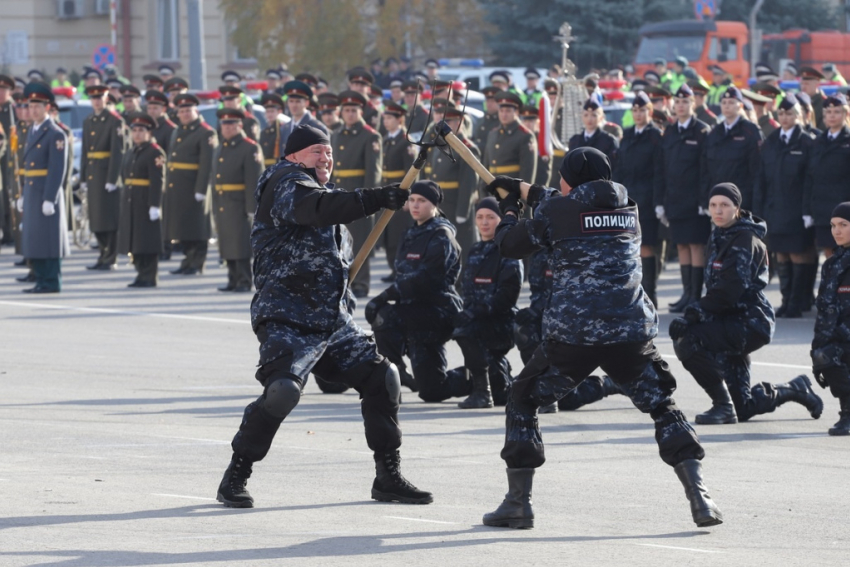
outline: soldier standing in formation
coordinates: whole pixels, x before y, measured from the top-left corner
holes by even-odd
[[[286,98],[286,102],[289,113],[291,119],[288,123],[283,125],[281,132],[281,147],[285,147],[286,142],[289,136],[296,128],[302,124],[307,124],[327,132],[327,128],[320,122],[312,116],[308,109],[308,105],[311,98],[313,98],[313,91],[309,85],[301,81],[289,81],[283,87]]]
[[[493,175],[515,175],[523,179],[534,179],[536,175],[537,159],[537,145],[535,137],[519,120],[518,113],[522,104],[518,95],[510,92],[501,92],[495,95],[495,101],[498,105],[499,126],[490,131],[488,135],[482,162]]]
[[[28,102],[33,127],[29,133],[21,162],[23,210],[22,231],[22,251],[24,258],[30,261],[35,278],[35,287],[23,290],[27,293],[57,293],[61,291],[61,258],[69,253],[69,245],[66,227],[65,198],[63,185],[67,163],[67,140],[62,130],[52,122],[48,114],[48,106],[54,99],[53,93],[47,85],[37,82],[25,86],[23,97]]]
[[[424,133],[428,120],[428,111],[422,106],[421,99],[422,87],[419,82],[415,80],[404,82],[402,88],[404,95],[404,105],[406,108],[409,116],[411,116],[408,126],[408,130],[413,140],[419,140]]]
[[[125,125],[123,119],[116,113],[107,109],[105,103],[108,88],[104,85],[87,86],[86,92],[91,101],[93,113],[84,120],[82,131],[82,151],[80,161],[81,189],[87,192],[89,225],[98,240],[99,256],[95,264],[86,268],[92,270],[115,270],[117,255],[117,233],[119,225],[120,197],[117,184],[120,175],[125,141]]]
[[[443,198],[440,208],[444,215],[456,228],[456,239],[461,249],[462,266],[466,264],[466,260],[470,249],[476,240],[475,228],[471,219],[473,207],[477,198],[478,174],[461,159],[452,160],[440,151],[430,151],[424,171],[425,178],[436,182],[442,190]],[[444,118],[448,126],[455,132],[458,138],[477,159],[480,155],[478,147],[463,134],[461,127],[464,114],[459,108],[445,107]]]
[[[157,287],[158,258],[162,250],[162,198],[165,180],[165,151],[153,140],[152,132],[157,125],[156,119],[147,114],[138,112],[126,114],[131,133],[133,146],[128,152],[122,168],[123,185],[118,240],[118,253],[131,254],[137,274],[135,280],[127,286],[135,289]]]
[[[2,132],[4,144],[0,144],[0,230],[3,234],[0,238],[0,243],[11,243],[14,238],[17,229],[15,221],[18,215],[15,206],[16,189],[14,187],[14,178],[15,164],[14,153],[17,148],[12,148],[12,133],[15,125],[14,102],[11,97],[11,93],[14,88],[14,79],[5,75],[0,75],[0,128]]]
[[[481,148],[486,147],[487,139],[491,131],[499,125],[499,106],[495,99],[495,95],[502,90],[494,86],[488,86],[481,90],[485,97],[485,115],[479,120],[474,132],[473,141],[477,147]]]
[[[777,317],[800,318],[812,291],[812,287],[817,275],[817,258],[814,243],[814,230],[805,227],[801,214],[803,207],[803,199],[814,136],[803,130],[799,123],[801,113],[795,94],[787,93],[779,105],[778,116],[780,127],[767,137],[761,149],[761,164],[754,200],[754,213],[765,220],[769,229],[769,250],[776,255],[776,267],[782,299],[781,306],[774,311]]]
[[[339,115],[339,99],[334,93],[324,93],[318,96],[319,110],[319,117],[322,123],[327,128],[329,135],[338,130],[342,127],[342,122]]]
[[[221,96],[222,108],[234,109],[238,109],[242,111],[242,129],[244,136],[256,142],[259,139],[260,129],[258,120],[249,111],[245,110],[242,103],[242,99],[244,92],[237,86],[232,86],[227,85],[219,87],[219,92]],[[220,129],[217,134],[221,137]]]
[[[282,148],[281,143],[283,125],[279,119],[285,108],[285,104],[282,97],[276,93],[269,93],[267,92],[262,95],[261,104],[266,111],[267,126],[261,131],[259,139],[259,144],[264,157],[264,166],[268,167],[277,162],[280,157]]]
[[[552,161],[551,156],[541,153],[541,149],[538,145],[536,174],[533,184],[544,186],[548,186],[552,175]],[[539,110],[537,106],[529,105],[521,107],[520,114],[522,124],[535,136],[535,140],[539,140],[540,130],[540,123]]]
[[[178,127],[169,118],[167,112],[169,100],[160,90],[150,89],[145,93],[145,112],[155,120],[155,126],[151,133],[153,141],[164,151],[167,157],[172,133]],[[170,260],[172,250],[171,241],[167,234],[167,212],[160,202],[160,209],[161,216],[160,220],[163,243],[162,251],[160,255],[160,260]]]
[[[826,98],[820,88],[820,81],[824,79],[824,75],[816,69],[807,66],[800,69],[800,86],[801,92],[805,93],[809,98],[814,116],[814,125],[819,130],[824,131],[826,127],[824,122],[823,115],[824,103]]]
[[[671,241],[677,246],[683,292],[681,298],[669,306],[672,313],[680,313],[687,305],[701,296],[703,284],[703,273],[704,251],[711,229],[709,217],[702,207],[702,189],[706,175],[705,146],[710,130],[709,126],[697,119],[694,113],[694,100],[690,88],[685,85],[676,94],[674,106],[676,122],[665,129],[662,140],[664,169],[661,179],[661,189],[656,197],[655,208],[657,218],[663,223],[669,223]]]
[[[194,275],[203,273],[210,234],[210,218],[206,203],[212,165],[212,154],[217,145],[216,131],[205,122],[198,112],[199,101],[195,95],[183,93],[173,99],[178,111],[179,126],[174,130],[169,144],[167,170],[167,187],[165,193],[166,227],[167,239],[181,241],[185,257],[178,268],[170,272],[176,275]]]
[[[224,292],[250,292],[252,286],[250,233],[256,206],[254,191],[263,168],[263,156],[258,144],[243,134],[242,125],[245,117],[243,111],[237,108],[222,108],[217,111],[220,127],[221,137],[213,155],[213,178],[212,205],[218,236],[220,257],[227,262],[228,284],[218,290]]]
[[[609,161],[613,161],[619,145],[618,139],[600,127],[604,122],[604,113],[600,104],[594,98],[590,98],[583,104],[582,121],[585,131],[571,137],[568,144],[569,150],[581,147],[592,147],[602,152],[608,157]]]
[[[362,94],[352,91],[345,91],[339,94],[344,126],[330,137],[335,159],[333,180],[337,188],[352,191],[359,187],[378,187],[382,172],[382,143],[380,135],[364,122],[362,114],[367,102]],[[354,251],[359,250],[365,241],[372,227],[373,219],[369,216],[352,221],[348,228],[353,238]],[[350,286],[356,298],[368,297],[370,278],[369,259],[368,258]]]
[[[395,183],[400,183],[412,165],[415,157],[416,148],[409,143],[406,137],[405,122],[406,110],[398,104],[390,102],[385,107],[382,118],[384,128],[387,133],[383,140],[383,166],[381,183],[385,186]],[[392,217],[384,232],[383,239],[387,262],[392,270],[390,274],[382,278],[383,282],[391,283],[395,281],[396,277],[394,269],[396,256],[399,244],[404,234],[411,225],[411,220],[407,214],[397,214]]]

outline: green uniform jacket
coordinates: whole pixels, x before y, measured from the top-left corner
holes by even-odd
[[[90,229],[94,232],[117,231],[119,222],[120,195],[118,189],[110,192],[105,189],[106,184],[117,184],[121,171],[125,129],[124,121],[117,113],[104,109],[99,115],[91,114],[83,122],[81,146],[80,171],[80,179],[87,184],[88,209]]]
[[[165,208],[167,212],[166,238],[173,240],[197,241],[208,239],[210,234],[210,218],[204,202],[198,202],[195,198],[195,193],[207,195],[212,165],[212,154],[218,142],[215,130],[200,117],[187,125],[180,125],[173,132],[169,146],[167,166],[167,187],[165,193]]]
[[[483,163],[493,175],[503,175],[516,178],[529,182],[535,179],[537,162],[537,145],[535,136],[517,120],[506,126],[500,125],[489,133],[484,153]]]
[[[498,113],[493,114],[485,114],[479,121],[474,130],[472,138],[473,143],[479,148],[482,148],[486,146],[488,135],[493,129],[499,126]]]
[[[815,121],[815,127],[822,131],[826,131],[827,129],[823,120],[823,108],[825,97],[822,92],[818,91],[812,96],[810,98]]]
[[[388,135],[383,140],[382,176],[381,185],[386,185],[394,183],[400,183],[407,172],[412,165],[415,157],[411,152],[411,148],[416,149],[416,147],[407,142],[405,129],[401,128],[396,136],[391,137]]]
[[[762,132],[764,138],[766,138],[772,133],[776,130],[780,128],[779,124],[769,113],[762,116],[758,118],[758,124]]]
[[[163,238],[162,233],[162,220],[151,221],[149,213],[151,207],[161,207],[165,178],[165,166],[166,160],[165,151],[154,141],[135,146],[127,152],[122,171],[124,186],[121,190],[121,219],[118,235],[118,253],[123,254],[159,254],[162,249]]]
[[[382,141],[380,135],[371,127],[362,121],[350,127],[344,126],[330,137],[333,150],[334,166],[331,178],[338,188],[349,190],[360,188],[370,188],[379,186],[382,175]]]
[[[264,159],[263,167],[268,167],[277,162],[282,153],[283,149],[279,148],[281,137],[281,123],[273,122],[261,131],[259,139],[259,143]]]
[[[168,118],[166,114],[157,118],[157,126],[152,132],[153,140],[166,152],[168,152],[172,133],[178,126]]]
[[[414,141],[417,141],[419,136],[423,135],[428,120],[429,112],[420,104],[418,104],[412,114],[412,117],[407,119],[410,121],[407,127],[408,130],[413,136]],[[410,111],[407,115],[410,116]]]
[[[215,151],[213,162],[212,203],[220,254],[223,260],[245,260],[251,257],[250,235],[253,215],[256,210],[256,203],[254,194],[258,180],[263,170],[263,153],[257,143],[240,133],[228,140],[223,140]]]
[[[245,116],[242,120],[243,132],[246,137],[256,142],[259,141],[261,132],[259,122],[253,115],[245,111]],[[221,129],[219,125],[217,129],[217,134],[219,139],[222,139]]]

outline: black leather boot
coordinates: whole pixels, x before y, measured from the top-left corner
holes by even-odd
[[[833,427],[828,430],[828,434],[831,436],[845,436],[850,435],[850,396],[846,396],[840,399],[840,404],[839,421],[835,423]]]
[[[472,375],[472,385],[473,389],[471,394],[464,400],[458,404],[458,407],[465,409],[482,409],[494,407],[494,404],[489,383],[488,374],[484,373],[478,376]]]
[[[801,404],[809,411],[812,418],[817,419],[821,416],[824,406],[822,399],[813,391],[809,378],[805,375],[801,375],[785,384],[778,384],[774,386],[777,392],[776,401],[777,407],[789,401],[793,401]]]
[[[692,266],[691,287],[691,302],[696,302],[702,297],[705,271],[703,266]]]
[[[806,283],[805,291],[802,292],[802,301],[801,310],[804,312],[809,312],[815,304],[815,292],[819,266],[817,262],[813,264],[803,264]]]
[[[376,475],[371,492],[372,499],[384,502],[395,502],[415,504],[427,504],[433,502],[433,494],[418,489],[403,477],[400,471],[400,456],[398,450],[385,453],[375,453],[374,457],[376,464]]]
[[[680,271],[683,288],[683,294],[680,299],[673,303],[668,304],[670,312],[675,313],[682,312],[687,305],[691,303],[691,285],[692,271],[690,265],[680,265]]]
[[[217,496],[217,501],[223,503],[225,507],[240,508],[252,508],[254,501],[247,489],[246,484],[251,475],[253,463],[233,452],[232,459],[224,474],[223,478],[219,486]]]
[[[701,462],[695,459],[688,459],[677,464],[674,469],[680,481],[685,489],[685,493],[690,503],[693,520],[698,527],[707,527],[722,524],[723,520],[722,513],[711,498],[703,481],[702,477]]]
[[[703,425],[734,424],[738,422],[736,412],[729,392],[725,382],[721,381],[710,388],[704,388],[712,400],[712,407],[707,411],[695,417],[695,423]]]
[[[406,367],[401,367],[397,366],[400,378],[401,384],[411,390],[411,392],[418,392],[419,389],[414,377],[408,372]]]
[[[642,282],[641,284],[650,301],[657,307],[658,304],[656,294],[656,270],[657,266],[655,257],[650,257],[646,258],[641,258],[642,270]]]
[[[519,529],[528,529],[533,528],[534,524],[531,496],[532,484],[535,468],[506,468],[509,488],[504,500],[496,510],[483,516],[484,525],[496,527],[505,527]]]
[[[792,292],[793,264],[789,261],[783,262],[777,264],[776,271],[779,282],[779,288],[782,298],[781,305],[775,311],[776,317],[783,317],[788,307]]]

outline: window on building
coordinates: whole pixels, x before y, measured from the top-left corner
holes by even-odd
[[[230,60],[234,62],[256,63],[256,58],[254,54],[240,49],[235,43],[233,39],[233,35],[237,24],[231,22],[226,25],[228,40]]]
[[[157,15],[156,19],[157,27],[157,59],[162,60],[179,60],[180,54],[178,0],[157,0]]]

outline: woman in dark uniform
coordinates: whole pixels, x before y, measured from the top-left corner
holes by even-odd
[[[777,115],[780,127],[770,134],[761,148],[761,165],[754,195],[754,211],[767,222],[769,229],[769,248],[776,256],[777,263],[776,270],[779,280],[782,302],[776,313],[776,317],[801,318],[806,297],[811,295],[811,274],[817,271],[817,256],[815,251],[813,229],[805,227],[799,213],[802,209],[803,197],[809,158],[814,136],[804,131],[800,122],[801,110],[794,94],[788,93],[779,105]]]
[[[470,250],[468,263],[464,268],[462,282],[463,310],[454,317],[455,327],[454,337],[463,352],[465,367],[471,377],[473,390],[469,397],[457,405],[464,409],[492,408],[495,402],[505,404],[505,391],[510,369],[506,355],[513,346],[513,328],[516,306],[523,280],[522,265],[518,260],[502,257],[494,240],[496,228],[503,217],[494,197],[485,197],[476,204],[475,224],[481,238]]]
[[[602,129],[602,125],[605,124],[604,111],[595,98],[591,97],[584,103],[582,113],[582,120],[584,131],[571,137],[568,144],[570,150],[580,147],[592,147],[604,153],[612,163],[619,146],[619,140]]]
[[[445,343],[452,337],[454,317],[462,310],[463,302],[454,288],[460,269],[460,250],[455,238],[456,228],[441,215],[438,208],[443,196],[439,185],[432,181],[420,181],[410,186],[411,196],[406,205],[415,223],[405,234],[399,246],[395,264],[396,281],[366,305],[365,315],[374,332],[378,350],[399,368],[400,374],[407,371],[402,357],[405,353],[409,356],[415,381],[419,389],[419,397],[426,402],[437,402],[470,393],[470,381],[453,373],[447,377]]]
[[[827,257],[831,256],[833,248],[837,245],[831,234],[830,223],[831,213],[837,204],[850,200],[850,129],[847,125],[849,111],[845,96],[838,94],[825,98],[823,116],[827,130],[815,139],[808,169],[808,180],[803,201],[803,219],[806,227],[814,226],[817,247],[822,250]]]
[[[840,401],[839,421],[828,431],[829,435],[838,436],[850,435],[850,357],[850,201],[838,205],[832,213],[831,224],[832,235],[837,244],[832,255],[823,265],[821,280],[817,301],[817,316],[811,354],[813,362],[813,372],[821,387],[829,388],[833,396]]]
[[[696,424],[728,424],[746,421],[756,415],[771,412],[787,401],[794,401],[805,406],[816,420],[823,411],[823,401],[813,392],[809,379],[803,374],[784,384],[760,383],[750,388],[750,354],[770,342],[774,329],[774,312],[763,291],[768,281],[767,251],[763,241],[767,230],[764,221],[741,209],[742,195],[733,183],[721,183],[713,187],[709,195],[709,210],[715,227],[708,245],[705,272],[706,295],[685,309],[684,316],[671,321],[669,331],[677,357],[711,398],[713,408],[696,416]]]
[[[643,91],[638,91],[635,96],[632,108],[633,126],[626,129],[615,160],[613,170],[613,180],[628,188],[629,197],[638,205],[641,234],[641,246],[640,251],[643,274],[642,287],[653,303],[657,306],[656,289],[656,268],[655,247],[658,241],[659,220],[654,213],[654,205],[663,173],[662,134],[651,121],[652,106],[648,96]]]

